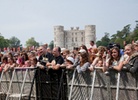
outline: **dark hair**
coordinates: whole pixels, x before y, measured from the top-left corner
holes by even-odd
[[[82,56],[82,62],[81,60],[80,65],[81,67],[84,63],[89,62],[89,57],[87,53],[80,53],[81,58]]]
[[[22,56],[23,55],[24,55],[24,59],[25,61],[29,60],[28,56],[26,52],[23,52]]]
[[[110,51],[111,57],[109,61],[109,65],[112,65],[113,62],[112,51],[115,50],[118,52],[118,56],[117,61],[119,61],[121,57],[120,50],[118,47],[113,47]]]
[[[12,58],[14,57],[10,58],[10,59],[14,64],[15,62],[16,61]]]
[[[113,48],[114,47],[118,47],[120,50],[120,47],[121,49],[120,44],[113,43],[109,43],[107,47],[109,49]]]
[[[61,48],[60,47],[56,47],[58,48],[58,52],[62,53],[61,52]]]
[[[36,57],[33,57],[32,60],[35,64],[37,64],[37,60],[38,61]]]
[[[13,55],[10,51],[8,54],[10,57],[11,59],[13,56]]]
[[[72,49],[78,51],[80,49],[77,47],[75,47]]]
[[[2,62],[5,60],[7,64],[8,60],[8,57],[7,56],[3,56],[2,58]]]
[[[88,55],[88,50],[86,46],[86,45],[83,44],[79,47],[85,50]]]
[[[89,42],[94,43],[94,41],[92,40]]]

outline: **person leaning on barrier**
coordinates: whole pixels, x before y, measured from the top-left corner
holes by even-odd
[[[16,64],[13,58],[14,57],[9,57],[8,59],[8,63],[6,64],[4,68],[4,72],[8,71],[9,70],[13,70],[14,68],[15,66],[16,68]]]
[[[31,62],[32,61],[29,60],[25,61],[25,66],[23,67],[30,67],[31,66]]]
[[[89,53],[89,57],[90,63],[92,63],[96,57],[97,52],[98,54],[98,49],[96,48],[94,48],[90,50]]]
[[[47,68],[46,65],[47,62],[51,62],[53,58],[53,55],[51,53],[47,52],[46,48],[47,50],[46,46],[40,46],[38,49],[39,56],[37,66],[42,69]]]
[[[69,50],[64,48],[65,49],[61,51],[62,57],[66,60],[67,57],[69,56],[70,52]]]
[[[73,69],[77,67],[80,63],[80,53],[84,53],[82,52],[86,53],[86,50],[84,49],[80,49],[74,58],[74,54],[70,54],[69,57],[70,60],[70,56],[72,59],[70,62],[72,64],[67,65],[66,68],[69,69]],[[65,62],[67,60],[66,58]],[[69,64],[69,60],[68,61]],[[88,54],[87,53],[87,55],[88,55]]]
[[[67,57],[65,62],[66,68],[67,69],[74,69],[73,65],[75,60],[74,59],[74,58],[70,56],[68,57]]]
[[[89,54],[88,51],[87,47],[85,47],[87,46],[83,44],[80,46],[80,50],[85,50],[87,54]]]
[[[78,47],[74,47],[73,51],[74,61],[73,68],[75,68],[79,63],[79,48]]]
[[[95,67],[99,60],[103,60],[104,63],[106,59],[106,55],[103,54],[106,52],[106,48],[103,46],[99,46],[98,49],[98,54],[97,52],[96,57],[88,69],[91,71],[93,71]]]
[[[0,66],[0,71],[1,73],[3,69],[6,65],[7,63],[8,65],[8,57],[7,56],[3,56],[2,58],[2,62]]]
[[[36,57],[36,53],[35,55],[36,52],[32,51],[30,52],[28,52],[28,59],[30,60],[34,57]]]
[[[88,53],[83,49],[82,49],[78,52],[80,52],[80,56],[79,57],[80,61],[79,66],[78,64],[76,68],[78,73],[80,73],[85,72],[88,68],[90,66]],[[82,51],[83,51],[83,52],[82,53]]]
[[[18,56],[18,62],[17,67],[25,67],[25,62],[24,57],[20,56],[19,58]]]
[[[120,50],[119,48],[115,46],[116,47],[113,47],[110,51],[110,57],[111,58],[107,59],[106,64],[106,69],[108,69],[110,67],[118,71],[120,71],[121,70],[123,66],[124,58],[122,55],[121,57]]]
[[[37,65],[37,59],[38,58],[35,57],[31,58],[30,62],[31,60],[31,66],[29,67],[36,67]]]
[[[103,60],[99,60],[96,65],[98,67],[103,67]]]
[[[134,44],[134,48],[137,53],[138,51],[138,39]]]
[[[138,72],[138,52],[136,52],[133,45],[131,44],[129,44],[125,46],[125,53],[129,56],[128,60],[124,63],[124,65],[131,73],[135,73]]]
[[[56,70],[60,69],[60,67],[64,62],[64,60],[62,56],[61,55],[61,51],[60,47],[55,47],[53,50],[53,56],[54,56],[51,63],[49,62],[45,65],[50,69]]]

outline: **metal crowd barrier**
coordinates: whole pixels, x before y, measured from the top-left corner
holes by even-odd
[[[71,77],[67,77],[68,79],[68,86],[69,94],[68,96],[69,100],[138,100],[138,73],[134,74],[132,74],[125,70],[123,70],[120,72],[113,70],[112,69],[108,71],[109,73],[107,74],[103,73],[100,69],[96,69],[92,72],[86,71],[85,73],[79,74],[78,74],[76,70],[74,70],[72,78],[71,75],[66,75]]]
[[[68,82],[69,92],[70,90],[69,94],[69,98],[68,96],[69,100],[89,100],[91,93],[91,87],[92,83],[91,85],[92,81],[92,73],[91,73],[88,71],[87,71],[84,73],[78,74],[76,70],[74,70],[73,76],[71,80],[68,80],[69,84]]]
[[[52,74],[50,70],[44,70],[37,68],[16,68],[12,71],[4,72],[2,71],[0,79],[0,100],[138,100],[138,73],[134,74],[132,74],[129,72],[125,70],[123,70],[119,72],[112,69],[110,69],[108,74],[103,73],[99,68],[95,69],[93,72],[87,71],[83,73],[79,74],[78,74],[76,70],[70,70],[66,71],[66,69],[62,68],[60,73],[53,73]]]
[[[53,73],[52,74],[51,69],[47,70],[38,69],[36,75],[36,80],[35,78],[36,84],[36,90],[37,100],[67,100],[67,86],[65,69],[60,69],[62,70],[61,73]]]
[[[11,82],[12,71],[11,70],[6,72],[3,71],[5,70],[2,70],[0,80],[0,100],[5,100],[7,95],[7,92],[9,88],[10,80]]]
[[[118,92],[117,99],[115,100],[119,99],[117,100],[138,100],[138,73],[134,74],[132,74],[129,72],[125,71],[121,71],[120,74],[120,78],[118,86]]]
[[[10,70],[6,72],[2,71],[1,77],[0,80],[0,89],[1,91],[0,100],[36,100],[35,97],[36,99],[35,86],[34,88],[35,84],[33,87],[34,82],[35,70],[35,68],[27,67],[21,68],[17,68],[17,67],[12,71]],[[3,96],[4,93],[4,98]]]

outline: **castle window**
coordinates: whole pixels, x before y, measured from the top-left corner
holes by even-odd
[[[68,45],[66,45],[66,48],[68,48]]]
[[[74,42],[74,38],[72,38],[72,42]]]
[[[82,43],[83,41],[83,36],[81,39]]]
[[[77,33],[74,34],[77,35]]]
[[[67,41],[67,36],[66,38],[66,43]]]
[[[75,39],[76,43],[77,41],[77,36]]]
[[[81,32],[81,35],[83,35],[83,32]]]

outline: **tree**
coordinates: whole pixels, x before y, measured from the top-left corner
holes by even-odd
[[[110,43],[111,42],[112,43],[117,39],[117,35],[115,34],[114,33],[111,37]]]
[[[124,27],[121,31],[117,31],[117,33],[112,35],[111,38],[110,42],[113,43],[121,44],[120,45],[122,48],[124,46],[123,43],[125,40],[128,44],[129,43],[132,41],[130,29],[130,24],[129,24],[125,26]]]
[[[97,44],[96,42],[97,46],[107,46],[109,43],[110,42],[109,33],[106,32],[104,36],[105,37],[102,37],[101,41],[97,41]]]
[[[9,45],[9,40],[4,38],[0,32],[0,48],[8,47]]]
[[[34,37],[31,37],[31,38],[27,40],[25,45],[28,47],[37,46],[39,46],[39,43],[35,41]]]
[[[20,40],[16,37],[14,36],[10,38],[9,41],[9,46],[11,47],[15,47],[16,48],[20,46]]]
[[[138,20],[135,21],[136,23],[135,31],[136,30],[138,29]]]
[[[54,46],[54,41],[52,40],[49,45],[50,49],[53,50]]]
[[[97,41],[96,44],[97,46],[101,46],[102,42],[101,41]]]
[[[120,31],[121,30],[117,31],[117,33],[112,35],[110,40],[109,35],[109,33],[105,33],[105,35],[106,36],[102,37],[101,41],[97,41],[96,43],[98,47],[99,45],[103,46],[107,46],[108,43],[115,43],[120,44],[121,47],[124,47],[124,42],[126,42],[126,44],[131,43],[133,41],[134,41],[138,40],[138,21],[136,21],[136,26],[132,32],[131,33],[130,29],[131,31],[130,24],[127,25],[123,27],[124,28]]]

